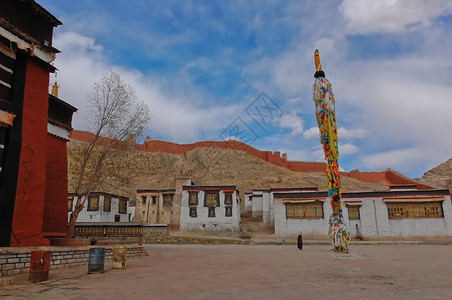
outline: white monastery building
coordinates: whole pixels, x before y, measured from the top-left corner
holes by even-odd
[[[354,192],[342,193],[344,222],[349,229],[352,236],[357,235],[376,238],[385,237],[432,236],[452,236],[452,204],[449,190],[417,190],[415,186],[394,186],[388,191],[362,192]],[[325,235],[328,230],[328,221],[332,210],[327,192],[311,192],[281,193],[273,193],[275,235],[306,234]]]
[[[240,231],[240,209],[241,205],[236,186],[196,186],[191,185],[183,187],[180,217],[180,230],[196,230],[229,231]]]
[[[126,197],[120,196],[102,192],[96,192],[90,194],[83,208],[78,217],[77,222],[129,222],[129,210],[128,205],[129,199]],[[72,211],[74,208],[78,197],[74,194],[68,194],[68,221]]]

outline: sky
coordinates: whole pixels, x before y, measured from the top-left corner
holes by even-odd
[[[54,63],[59,72],[50,79],[60,84],[59,97],[79,109],[73,120],[73,128],[86,130],[88,105],[85,98],[100,77],[112,70],[134,88],[139,99],[148,105],[152,116],[151,125],[146,134],[153,138],[179,143],[191,143],[202,140],[241,140],[258,149],[286,153],[289,160],[306,161],[323,161],[312,97],[314,67],[313,50],[319,49],[322,66],[335,94],[340,157],[339,164],[343,170],[375,171],[391,168],[411,178],[421,177],[423,173],[452,158],[452,0],[427,0],[257,1],[251,0],[231,1],[118,0],[102,1],[80,0],[36,0],[64,24],[54,29],[53,46],[60,50]]]

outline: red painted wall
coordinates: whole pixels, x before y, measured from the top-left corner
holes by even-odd
[[[47,149],[46,172],[45,203],[44,211],[43,234],[46,237],[61,237],[66,235],[67,227],[67,197],[68,193],[67,160],[66,140],[47,134]]]
[[[42,230],[45,198],[46,176],[47,130],[49,73],[44,69],[32,61],[28,59],[26,74],[26,80],[24,94],[22,136],[22,143],[14,212],[12,228],[13,232],[11,239],[11,246],[27,246],[48,245],[49,241],[42,236]]]
[[[325,173],[326,171],[326,163],[322,162],[306,162],[292,161],[288,161],[288,169],[298,172],[320,172]]]

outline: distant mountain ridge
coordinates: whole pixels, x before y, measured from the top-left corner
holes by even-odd
[[[153,140],[148,137],[143,144],[137,144],[133,138],[130,142],[134,147],[137,152],[146,153],[162,153],[187,156],[192,151],[196,152],[200,149],[207,149],[214,148],[235,151],[244,152],[260,160],[296,173],[326,173],[326,164],[323,162],[313,162],[291,161],[287,159],[287,154],[282,154],[277,151],[261,151],[243,142],[231,140],[229,141],[202,141],[190,144],[180,144],[159,140]],[[368,183],[382,184],[388,186],[398,184],[417,184],[419,189],[428,189],[433,187],[426,183],[408,178],[402,174],[391,169],[382,171],[366,172],[362,172],[355,170],[348,172],[341,172],[342,179],[351,178]],[[84,141],[88,141],[94,137],[93,133],[74,130],[71,135],[71,140]],[[217,155],[223,155],[223,152],[218,152],[209,158],[213,159]],[[208,164],[207,160],[204,164]]]
[[[452,189],[452,158],[434,168],[424,173],[424,175],[418,181],[422,183],[434,186],[438,188],[445,188]]]
[[[179,154],[158,152],[137,151],[133,152],[135,164],[128,169],[134,168],[135,177],[131,186],[121,186],[114,182],[106,183],[102,191],[135,199],[137,189],[166,189],[175,187],[175,179],[180,178],[191,178],[196,185],[235,185],[241,193],[249,192],[255,189],[264,189],[282,187],[317,187],[322,191],[327,191],[327,181],[324,173],[316,172],[295,172],[255,157],[247,152],[229,149],[214,147],[201,147]],[[81,144],[86,142],[71,139],[68,145],[68,166],[69,192],[73,192],[77,181],[77,167]],[[388,185],[365,182],[352,178],[344,177],[342,181],[343,191],[375,191],[388,190]]]

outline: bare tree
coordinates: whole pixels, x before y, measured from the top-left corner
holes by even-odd
[[[99,82],[95,83],[92,91],[87,97],[90,104],[88,113],[90,126],[93,135],[89,142],[79,143],[77,147],[78,155],[75,154],[76,164],[74,188],[77,199],[75,206],[70,216],[67,237],[71,239],[74,235],[75,223],[91,192],[104,189],[110,185],[119,185],[126,186],[133,177],[128,170],[130,170],[128,163],[133,159],[133,147],[136,143],[134,138],[132,146],[127,142],[130,137],[139,138],[150,125],[150,112],[148,107],[143,103],[139,101],[133,88],[124,82],[116,72],[111,72],[102,76]]]

